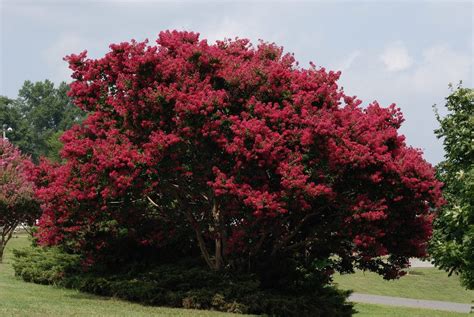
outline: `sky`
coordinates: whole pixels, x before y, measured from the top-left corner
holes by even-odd
[[[394,103],[403,110],[405,121],[400,132],[406,136],[409,145],[423,150],[425,159],[435,165],[444,158],[442,142],[432,132],[438,126],[432,106],[436,103],[442,115],[446,97],[450,92],[447,84],[462,81],[464,87],[473,87],[474,1],[240,1],[211,1],[95,0],[0,0],[0,94],[14,99],[25,80],[36,81],[49,79],[56,83],[63,81],[69,82],[71,73],[62,58],[66,55],[87,50],[89,57],[98,58],[109,52],[109,44],[127,41],[131,39],[155,41],[160,31],[172,29],[194,31],[210,42],[226,38],[248,38],[257,45],[259,39],[283,46],[286,52],[294,53],[301,67],[309,67],[309,61],[327,69],[342,71],[340,85],[348,95],[356,95],[366,105],[376,100],[384,107]]]

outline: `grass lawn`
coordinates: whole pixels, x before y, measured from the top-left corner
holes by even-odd
[[[239,315],[217,312],[156,307],[150,307],[119,300],[91,295],[72,290],[23,282],[13,276],[13,270],[11,266],[11,249],[25,247],[28,243],[26,235],[20,235],[20,237],[12,239],[7,246],[3,264],[0,264],[0,316],[4,317],[37,316],[59,317],[74,316],[114,316],[177,316],[187,317],[195,316],[200,317],[235,316]],[[364,304],[356,304],[357,317],[372,316],[380,316],[397,317],[401,316],[458,317],[465,317],[470,315],[435,311]]]
[[[361,293],[420,299],[447,301],[462,303],[471,303],[474,299],[474,291],[469,291],[460,286],[457,276],[451,276],[450,278],[446,272],[433,268],[414,268],[410,270],[408,275],[404,276],[398,280],[387,281],[378,275],[374,273],[358,271],[354,274],[342,275],[336,274],[333,279],[340,289],[352,289],[354,292]]]
[[[377,305],[367,304],[363,304],[359,303],[355,305],[355,309],[359,312],[354,316],[359,317],[422,317],[468,317],[473,314],[468,314],[449,312],[430,310],[398,307]]]

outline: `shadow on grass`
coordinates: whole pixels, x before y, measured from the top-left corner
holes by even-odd
[[[68,294],[64,296],[73,299],[77,299],[82,300],[80,299],[95,300],[100,300],[107,301],[113,299],[109,297],[95,295],[86,293],[79,292],[74,294]]]

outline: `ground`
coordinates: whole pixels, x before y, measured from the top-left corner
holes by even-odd
[[[460,286],[459,278],[454,275],[449,277],[447,272],[432,268],[414,268],[409,270],[409,274],[397,280],[386,281],[378,275],[374,273],[358,271],[354,274],[344,275],[335,274],[335,282],[339,288],[346,289],[351,289],[355,292],[360,293],[419,299],[446,301],[462,303],[471,303],[474,299],[474,291],[469,291]]]
[[[14,277],[11,265],[11,249],[28,245],[26,235],[21,235],[9,242],[4,259],[4,263],[0,264],[0,316],[44,316],[53,317],[76,316],[169,316],[192,317],[237,316],[239,315],[217,312],[151,307],[131,303],[124,301],[85,294],[77,291],[48,286],[26,283]],[[391,317],[400,316],[461,317],[470,316],[466,314],[452,313],[426,310],[363,304],[356,304],[355,308],[360,312],[355,315],[359,317],[378,316],[386,316]],[[426,288],[419,292],[433,299],[439,299],[448,300],[453,297],[441,297],[445,296],[457,296],[464,302],[468,302],[468,296],[473,293],[464,293],[460,287],[455,287],[455,279],[440,282],[446,290],[454,295],[440,295],[445,291],[438,291],[439,284],[431,284],[443,277],[428,270],[429,274],[411,274],[419,278],[409,280]],[[404,289],[408,283],[400,281],[396,283],[379,281],[371,276],[364,282],[362,273],[357,273],[353,276],[337,277],[338,284],[345,288],[353,284],[357,292],[375,290],[380,294],[385,294],[399,296],[401,291],[394,291],[391,287]],[[432,295],[428,295],[426,289],[433,289]],[[412,286],[413,293],[417,286]],[[365,282],[372,287],[364,286]]]

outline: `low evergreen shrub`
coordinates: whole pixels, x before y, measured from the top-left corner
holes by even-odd
[[[80,267],[80,257],[77,255],[69,254],[62,252],[58,247],[31,247],[19,250],[13,250],[15,260],[13,266],[16,275],[21,277],[24,281],[37,283],[38,284],[62,284],[66,275],[72,275],[78,271]]]

